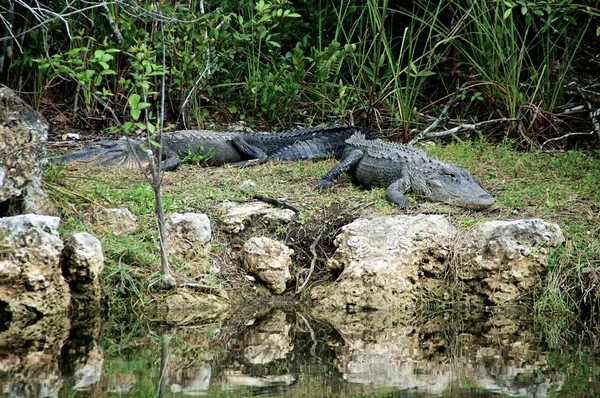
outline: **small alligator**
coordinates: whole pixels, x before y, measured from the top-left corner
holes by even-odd
[[[386,200],[397,204],[400,210],[414,206],[404,194],[410,192],[430,200],[472,209],[481,209],[491,206],[494,202],[493,197],[484,190],[480,182],[466,170],[454,166],[429,157],[424,151],[409,145],[391,143],[378,140],[367,140],[359,132],[348,139],[342,160],[321,178],[314,188],[320,190],[332,188],[335,178],[348,171],[356,182],[366,187],[386,187]]]
[[[368,132],[357,127],[342,125],[305,128],[277,133],[255,133],[221,132],[202,130],[184,130],[163,135],[163,153],[161,169],[169,171],[176,169],[181,163],[181,157],[188,154],[207,155],[207,165],[215,166],[230,163],[238,166],[246,166],[265,163],[269,158],[293,160],[300,159],[323,158],[330,155],[340,158],[344,150],[345,140],[358,131]],[[142,160],[146,159],[140,140],[131,140],[131,144],[125,140],[115,140],[92,143],[77,152],[49,159],[53,163],[74,164],[81,167],[111,167],[138,168],[135,154]]]

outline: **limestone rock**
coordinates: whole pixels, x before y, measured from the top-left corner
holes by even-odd
[[[138,228],[138,224],[137,220],[130,210],[124,207],[119,208],[108,208],[102,209],[97,213],[98,223],[102,225],[102,227],[110,230],[116,235],[120,235],[134,231]]]
[[[287,223],[291,222],[295,214],[291,209],[281,209],[260,201],[242,204],[225,201],[219,205],[219,217],[222,224],[222,228],[227,232],[236,234],[245,229],[248,224],[254,219],[259,219],[267,223]]]
[[[0,208],[1,216],[10,216],[25,213],[42,213],[47,198],[41,187],[42,166],[46,163],[46,145],[48,130],[48,125],[41,115],[35,111],[8,88],[0,87]]]
[[[61,266],[65,277],[70,287],[72,292],[80,298],[100,300],[101,296],[101,286],[99,278],[104,266],[104,256],[101,242],[95,237],[88,233],[85,232],[81,233],[74,233],[67,241],[62,255]]]
[[[205,245],[211,240],[212,234],[210,220],[206,214],[190,213],[174,213],[166,217],[167,243],[168,250],[170,254],[174,254],[181,255],[185,257],[191,257],[195,255],[197,249]]]
[[[338,248],[327,266],[331,269],[343,270],[339,277],[333,284],[314,288],[310,295],[322,306],[331,308],[376,309],[392,309],[412,307],[417,298],[421,295],[428,279],[442,276],[446,268],[445,262],[450,256],[451,243],[456,233],[455,227],[443,216],[422,214],[414,216],[405,215],[380,217],[370,219],[358,219],[344,227],[334,242]]]
[[[559,225],[547,223],[539,219],[522,219],[511,221],[492,221],[484,223],[464,233],[456,250],[459,261],[458,276],[472,286],[479,293],[484,295],[495,304],[502,304],[520,297],[539,280],[541,275],[545,272],[545,259],[549,249],[555,247],[565,241]]]
[[[244,267],[251,273],[255,275],[264,282],[274,293],[279,294],[283,293],[286,288],[286,282],[291,279],[290,269],[291,261],[291,257],[294,251],[278,241],[265,237],[254,237],[247,241],[243,248],[243,259]]]
[[[63,277],[60,266],[60,254],[64,246],[57,230],[60,221],[58,217],[43,216],[28,214],[19,216],[0,218],[0,300],[11,315],[13,322],[18,324],[20,319],[38,319],[40,314],[44,316],[66,312],[69,308],[70,298],[68,286]]]

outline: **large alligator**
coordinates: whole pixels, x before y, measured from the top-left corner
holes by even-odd
[[[412,146],[386,142],[379,140],[366,140],[362,134],[358,133],[349,138],[341,161],[322,177],[314,189],[328,189],[332,187],[336,178],[346,172],[350,172],[355,181],[364,187],[386,187],[386,199],[403,209],[415,206],[404,194],[409,192],[433,201],[474,209],[481,209],[491,206],[494,202],[493,197],[484,190],[480,182],[466,170],[451,165],[430,157],[423,151]]]
[[[189,154],[207,156],[206,164],[213,166],[232,163],[238,166],[244,166],[264,163],[269,159],[285,159],[289,160],[319,158],[330,156],[341,157],[345,144],[345,140],[358,131],[368,132],[357,127],[342,125],[305,128],[277,133],[256,133],[222,132],[203,130],[187,130],[164,134],[162,149],[162,170],[175,170],[181,164],[182,156]],[[112,167],[135,168],[139,166],[135,156],[142,161],[146,159],[141,140],[114,140],[91,143],[78,152],[49,159],[53,163],[73,164],[80,167]]]

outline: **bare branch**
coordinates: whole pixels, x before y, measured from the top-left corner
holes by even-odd
[[[421,140],[426,139],[439,138],[449,136],[457,133],[464,130],[472,131],[476,130],[481,127],[489,124],[502,123],[516,121],[519,119],[513,118],[502,118],[498,119],[494,119],[480,122],[472,124],[461,124],[453,128],[447,130],[435,132],[430,132],[425,136],[420,134],[412,140],[408,143],[412,145]]]
[[[297,289],[296,294],[298,294],[305,288],[308,283],[313,272],[316,264],[317,258],[316,247],[320,241],[323,235],[324,231],[322,229],[321,231],[317,237],[313,242],[310,247],[310,252],[312,256],[308,275],[302,285]]]
[[[589,132],[574,132],[563,135],[559,137],[552,138],[545,141],[539,148],[539,150],[542,150],[544,146],[550,142],[561,140],[567,138],[571,136],[584,135],[593,135],[595,131],[591,131]]]

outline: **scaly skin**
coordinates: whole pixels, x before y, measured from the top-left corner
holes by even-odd
[[[201,130],[179,131],[163,135],[163,153],[162,170],[175,170],[181,163],[181,156],[190,153],[201,155],[212,153],[206,164],[213,166],[232,163],[238,166],[245,166],[264,163],[271,157],[278,159],[297,159],[320,158],[330,155],[341,156],[345,140],[359,129],[352,127],[339,125],[335,126],[305,128],[272,134],[268,133],[256,133],[220,132]],[[57,163],[74,164],[80,167],[117,167],[134,168],[139,167],[135,154],[143,161],[146,157],[140,147],[140,141],[134,140],[131,146],[125,140],[103,141],[91,144],[76,153],[50,159],[50,161]]]
[[[358,183],[366,187],[386,187],[386,199],[396,204],[402,209],[414,206],[404,194],[410,192],[429,200],[472,209],[484,209],[495,203],[493,197],[484,190],[480,182],[466,170],[454,166],[429,157],[425,152],[412,146],[391,143],[378,140],[366,140],[362,134],[355,134],[346,141],[346,146],[342,161],[325,174],[314,189],[328,189],[332,187],[336,178],[348,171]]]

